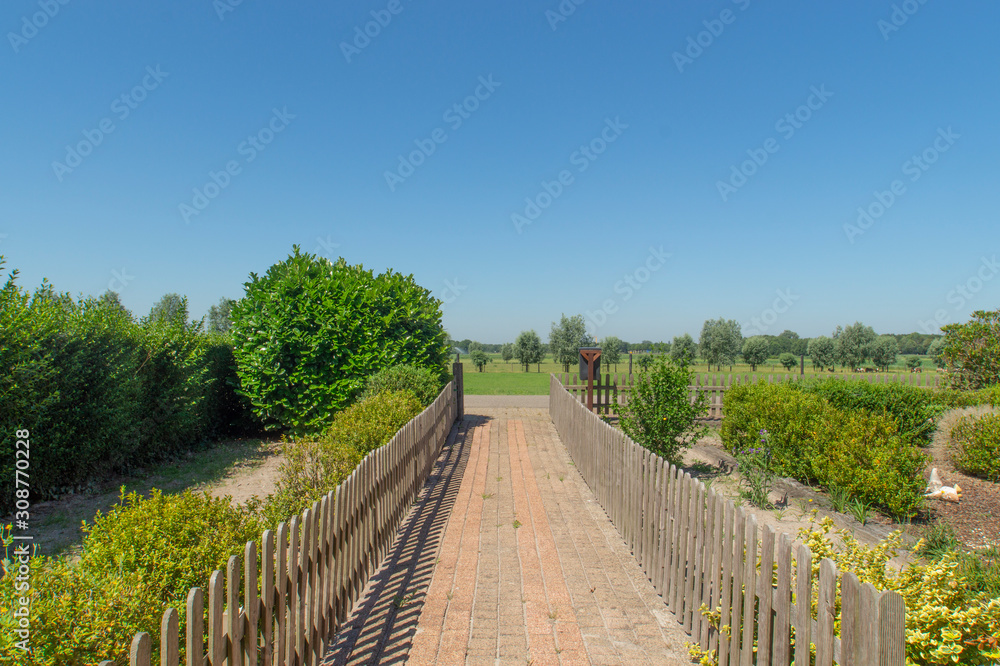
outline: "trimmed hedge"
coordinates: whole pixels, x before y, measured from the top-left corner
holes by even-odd
[[[397,391],[377,394],[354,404],[338,413],[329,427],[319,438],[298,440],[286,443],[283,449],[286,457],[276,491],[265,503],[264,510],[267,524],[272,527],[301,511],[341,483],[353,470],[367,453],[385,444],[408,422],[424,409],[411,391]]]
[[[362,398],[367,398],[382,393],[407,390],[412,392],[423,406],[428,406],[434,401],[446,382],[440,372],[436,372],[428,368],[423,368],[413,365],[402,364],[383,369],[368,378]]]
[[[721,435],[725,448],[730,451],[756,446],[759,430],[769,431],[775,472],[805,482],[842,488],[855,498],[878,507],[891,515],[902,518],[916,516],[921,505],[924,484],[922,473],[928,459],[913,442],[912,435],[901,434],[895,420],[886,413],[876,414],[863,409],[840,409],[817,393],[805,390],[793,384],[760,383],[733,386],[726,391]]]
[[[933,393],[924,388],[897,383],[874,384],[861,380],[852,381],[833,378],[805,382],[800,386],[805,390],[820,396],[841,410],[857,410],[862,409],[874,414],[885,414],[895,421],[902,436],[911,437],[925,443],[930,441],[934,432],[934,420],[944,409],[944,405],[936,404]]]
[[[234,393],[235,369],[229,337],[204,335],[200,323],[165,322],[136,322],[128,311],[104,299],[90,298],[75,300],[67,293],[58,293],[46,282],[32,294],[17,286],[15,270],[0,290],[0,457],[14,460],[15,430],[30,431],[31,489],[34,496],[43,498],[88,485],[93,478],[103,478],[200,445],[209,438],[244,433],[256,427],[245,402]],[[10,511],[13,499],[14,465],[0,465],[0,511]]]

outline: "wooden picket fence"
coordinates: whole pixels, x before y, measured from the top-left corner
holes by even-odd
[[[549,404],[550,415],[575,464],[663,600],[701,649],[716,651],[720,666],[781,665],[810,666],[810,651],[802,646],[815,645],[815,666],[895,666],[904,664],[904,604],[897,592],[880,592],[848,571],[840,575],[841,629],[839,638],[834,631],[838,573],[834,561],[825,558],[820,562],[818,580],[814,580],[811,551],[803,544],[793,549],[791,535],[775,533],[769,525],[760,533],[755,517],[684,472],[643,448],[592,413],[551,374]],[[702,605],[722,611],[714,626],[700,611]],[[727,635],[716,627],[733,627]],[[814,620],[811,603],[818,605]]]
[[[724,393],[730,386],[765,381],[769,383],[795,382],[805,377],[826,377],[867,381],[876,384],[899,383],[927,388],[943,386],[942,373],[852,373],[821,375],[803,375],[796,373],[696,373],[690,388],[693,396],[697,392],[708,394],[706,420],[720,420],[723,416]],[[621,406],[627,404],[635,375],[626,373],[609,373],[594,378],[594,411],[601,415],[616,416]],[[578,374],[557,373],[560,382],[579,402],[586,403],[587,382],[580,380]]]
[[[461,366],[456,367],[456,377],[423,412],[406,424],[387,444],[370,452],[342,484],[297,516],[262,535],[261,545],[248,541],[242,555],[229,557],[226,572],[214,571],[205,590],[192,587],[186,601],[186,626],[181,634],[179,612],[171,608],[163,613],[158,646],[161,666],[179,666],[182,644],[186,666],[280,666],[317,665],[368,581],[391,547],[397,528],[425,482],[456,418],[461,418],[456,387],[461,385]],[[154,644],[149,633],[136,633],[130,647],[129,666],[150,666]],[[104,661],[100,666],[113,666],[114,662]],[[205,619],[207,594],[207,631]]]

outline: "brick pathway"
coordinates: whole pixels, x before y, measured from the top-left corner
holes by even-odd
[[[545,410],[516,407],[473,407],[446,447],[434,474],[401,528],[397,543],[383,568],[375,575],[325,663],[504,664],[690,664],[682,642],[688,638],[648,581],[574,467]]]

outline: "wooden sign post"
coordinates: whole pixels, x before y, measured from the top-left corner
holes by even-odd
[[[601,350],[594,348],[579,349],[581,361],[586,362],[588,383],[587,396],[587,404],[588,410],[593,411],[593,382],[595,361],[601,356]]]

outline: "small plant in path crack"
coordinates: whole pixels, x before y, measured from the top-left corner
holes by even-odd
[[[851,514],[857,521],[863,525],[867,524],[867,522],[869,515],[869,505],[858,498],[855,498],[849,505],[849,507]]]
[[[515,530],[522,526],[522,524],[519,520],[515,519],[512,524]]]

